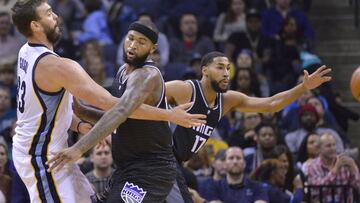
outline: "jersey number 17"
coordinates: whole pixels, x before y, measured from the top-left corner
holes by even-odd
[[[206,139],[198,135],[196,135],[196,139],[194,144],[191,150],[191,152],[196,153],[199,151],[206,142]]]

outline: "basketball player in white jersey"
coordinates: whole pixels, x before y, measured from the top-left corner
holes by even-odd
[[[52,51],[54,45],[61,35],[57,16],[45,0],[18,0],[12,9],[12,19],[18,30],[29,40],[19,51],[17,72],[18,86],[17,122],[16,133],[13,139],[13,156],[15,167],[26,186],[30,196],[31,202],[49,202],[77,203],[90,202],[90,196],[93,192],[86,178],[75,164],[67,166],[55,174],[47,172],[46,162],[55,153],[67,147],[68,129],[76,130],[82,127],[79,119],[73,115],[71,104],[72,100],[72,95],[94,106],[107,110],[117,103],[118,99],[114,97],[91,79],[79,64],[69,59],[60,57]],[[192,115],[185,113],[181,107],[174,111],[162,110],[147,106],[141,106],[131,117],[139,119],[164,120],[176,122],[187,127],[204,123],[197,118],[202,118],[202,115]]]

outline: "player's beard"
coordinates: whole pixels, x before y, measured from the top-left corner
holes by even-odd
[[[142,56],[136,56],[133,60],[129,60],[127,57],[127,54],[124,47],[123,50],[123,58],[124,62],[128,64],[133,67],[138,68],[144,67],[143,66],[147,59],[150,53],[150,52],[145,54]]]
[[[48,41],[54,45],[60,40],[61,36],[61,26],[58,20],[56,24],[53,28],[51,28],[48,26],[47,25],[43,25],[47,39],[48,39]],[[57,33],[56,28],[59,28],[59,30]]]
[[[223,93],[227,92],[228,88],[228,86],[226,89],[222,89],[220,86],[220,82],[222,81],[218,82],[215,80],[211,79],[210,84],[211,82],[211,86],[214,91],[218,93]]]

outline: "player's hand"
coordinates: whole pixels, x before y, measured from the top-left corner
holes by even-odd
[[[307,70],[304,70],[304,78],[303,83],[304,87],[308,90],[312,90],[312,89],[316,88],[322,84],[322,83],[327,82],[331,80],[331,76],[329,76],[325,75],[331,72],[331,69],[326,67],[327,66],[323,65],[310,75],[309,74]]]
[[[192,106],[193,102],[188,103],[184,104],[183,104],[173,108],[169,110],[170,112],[170,122],[174,123],[181,126],[188,128],[190,128],[194,126],[198,126],[206,123],[206,115],[200,114],[191,114],[186,112],[186,110]]]
[[[75,163],[82,155],[81,151],[75,148],[71,147],[69,148],[67,148],[55,154],[56,155],[45,163],[49,166],[49,167],[47,171],[50,172],[54,171],[53,172],[55,173],[68,164]]]
[[[85,122],[83,122],[79,124],[79,128],[78,129],[80,134],[84,135],[90,131],[93,126],[89,123]]]

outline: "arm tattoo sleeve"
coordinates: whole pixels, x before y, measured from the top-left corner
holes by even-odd
[[[105,113],[104,115],[96,124],[87,135],[83,136],[74,146],[81,150],[84,153],[115,130],[118,126],[126,120],[132,112],[142,104],[150,93],[154,91],[156,82],[159,76],[156,70],[147,68],[141,68],[133,71],[129,77],[126,91],[124,93],[115,106]]]

